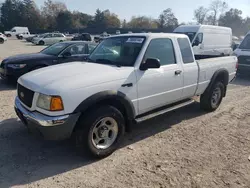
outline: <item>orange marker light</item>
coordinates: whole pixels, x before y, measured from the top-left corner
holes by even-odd
[[[53,96],[52,98],[51,96],[51,100],[50,111],[60,111],[64,110],[64,108],[63,103],[61,97],[57,96]]]

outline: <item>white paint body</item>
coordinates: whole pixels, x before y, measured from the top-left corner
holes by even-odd
[[[202,43],[197,46],[193,46],[193,50],[195,55],[207,55],[212,56],[227,55],[231,55],[232,53],[232,29],[227,27],[216,26],[206,25],[184,25],[180,26],[174,30],[174,33],[185,33],[190,32],[195,34],[191,42],[193,44],[199,34],[203,34],[203,38]]]
[[[28,28],[26,27],[14,27],[9,31],[5,31],[4,33],[7,37],[7,35],[16,36],[18,34],[29,34],[30,33]]]
[[[33,106],[29,108],[23,104],[29,111],[37,111],[50,116],[56,116],[70,114],[74,111],[79,104],[96,93],[110,90],[117,91],[125,94],[133,104],[136,115],[142,114],[158,107],[162,106],[198,95],[202,94],[209,84],[214,73],[221,68],[226,69],[230,75],[229,81],[233,79],[236,73],[236,68],[237,57],[226,57],[203,60],[187,64],[183,64],[182,58],[177,38],[188,38],[184,35],[174,34],[148,34],[128,34],[125,36],[145,36],[146,40],[133,67],[118,67],[110,65],[104,65],[92,63],[79,62],[57,65],[37,70],[29,73],[19,78],[18,83],[36,92],[33,101]],[[142,72],[139,68],[147,48],[151,40],[156,38],[167,38],[172,40],[174,46],[177,64],[161,66],[159,69],[150,69]],[[64,111],[56,112],[48,112],[37,107],[36,104],[39,93],[50,95],[58,95],[62,97],[64,105]],[[126,83],[133,83],[133,87],[120,87]],[[175,75],[175,70],[181,70],[183,74]]]

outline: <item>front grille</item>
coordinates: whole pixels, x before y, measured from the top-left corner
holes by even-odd
[[[245,64],[250,65],[250,56],[239,56],[238,59],[239,64]]]
[[[32,103],[34,95],[34,92],[30,90],[19,84],[18,85],[17,90],[18,96],[22,103],[23,103],[30,108],[32,107]]]

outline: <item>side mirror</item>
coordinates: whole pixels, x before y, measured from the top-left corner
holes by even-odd
[[[64,52],[62,55],[62,57],[66,58],[71,56],[71,53],[69,52]]]
[[[155,58],[149,58],[144,62],[146,63],[141,64],[140,69],[140,70],[144,71],[150,69],[155,69],[160,68],[161,64],[160,66],[160,60]]]
[[[192,46],[198,46],[200,44],[199,40],[196,40],[194,41]]]

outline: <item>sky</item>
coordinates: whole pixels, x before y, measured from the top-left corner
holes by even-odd
[[[171,8],[180,22],[191,22],[193,18],[193,12],[197,7],[202,6],[208,7],[211,0],[87,0],[57,0],[65,3],[70,10],[76,10],[93,15],[97,8],[104,10],[108,9],[112,12],[118,15],[120,19],[126,19],[128,22],[132,16],[136,16],[143,15],[149,16],[153,18],[158,18],[159,15],[164,9]],[[250,16],[250,0],[227,0],[230,8],[237,8],[243,11],[243,16]],[[35,0],[39,7],[43,5],[44,0]]]

